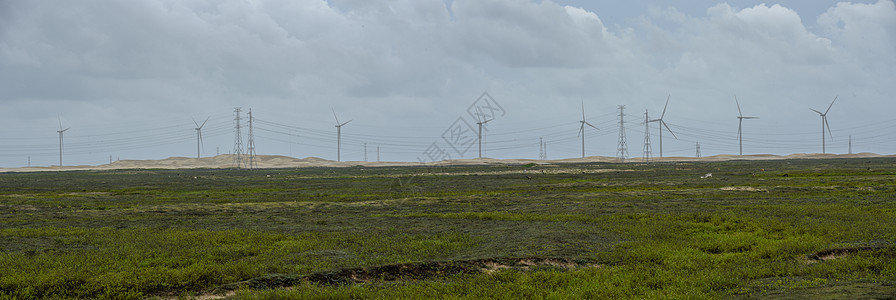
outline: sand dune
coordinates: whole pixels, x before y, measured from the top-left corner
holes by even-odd
[[[370,162],[356,161],[338,162],[315,157],[309,157],[301,159],[291,157],[274,155],[258,155],[256,160],[257,168],[291,168],[314,167],[341,167],[362,166],[373,167],[396,166],[413,166],[428,165],[432,166],[449,165],[492,165],[525,164],[531,163],[541,164],[581,163],[598,162],[605,163],[618,161],[615,157],[597,156],[551,160],[519,159],[500,159],[486,158],[464,159],[427,163],[411,162]],[[9,168],[0,168],[0,172],[23,172],[46,171],[129,169],[178,169],[201,168],[232,168],[235,164],[233,155],[222,154],[217,156],[200,158],[172,157],[160,160],[121,160],[108,164],[93,166],[88,165],[74,166],[64,166]],[[851,158],[896,157],[896,155],[880,155],[872,153],[844,154],[826,154],[813,153],[809,154],[793,154],[784,156],[767,154],[747,155],[742,156],[732,155],[717,155],[698,158],[692,157],[675,157],[651,158],[653,162],[755,160],[806,159]],[[643,163],[643,158],[632,158],[625,161],[633,163]]]

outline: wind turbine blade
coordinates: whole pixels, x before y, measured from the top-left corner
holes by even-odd
[[[210,116],[206,118],[204,122],[200,125],[198,126],[200,129],[205,125],[208,120],[209,120]],[[195,124],[195,119],[194,122]]]
[[[735,94],[735,98],[739,114],[739,116],[743,117],[742,112],[740,106],[739,108],[739,103]]]
[[[811,108],[809,109],[819,114],[820,115],[824,116],[825,114],[817,110],[815,110]]]
[[[577,137],[579,137],[583,134],[584,128],[584,123],[582,123],[582,124],[579,131],[578,132]]]
[[[584,122],[584,124],[586,124],[591,127],[597,130],[601,130],[600,129],[587,122]]]
[[[666,123],[667,122],[661,121],[660,121],[667,129],[673,136],[676,140],[677,138],[678,137],[674,134]]]
[[[829,133],[829,135],[831,138],[832,141],[833,139],[833,137],[831,132],[830,127],[827,121],[826,117],[824,117],[824,121],[826,126]]]
[[[835,96],[834,100],[832,102],[829,106],[827,110],[826,109],[825,114],[827,114],[827,113],[830,109],[836,100],[838,96]]]
[[[583,96],[581,100],[582,116],[582,121],[586,120],[585,119],[585,115],[584,108]]]
[[[195,126],[198,128],[199,126],[195,119],[196,118],[192,118],[191,116],[192,121],[193,121]]]
[[[340,125],[340,123],[336,114],[335,115],[335,110],[331,108],[332,113],[333,111],[334,118],[336,121],[337,126],[339,123]]]
[[[741,117],[741,119],[759,119],[759,117]]]
[[[67,128],[66,128],[60,131],[64,132],[70,129],[70,127],[69,127]]]
[[[344,123],[340,124],[340,127],[345,125],[351,122],[353,120],[350,120]]]
[[[59,127],[60,131],[62,130],[61,119],[61,117],[57,116],[59,123]]]
[[[661,120],[663,118],[667,108],[671,94],[667,97],[667,100],[665,104],[664,109],[662,113],[660,118],[659,119]]]

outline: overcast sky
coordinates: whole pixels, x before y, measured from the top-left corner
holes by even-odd
[[[363,143],[367,143],[369,160],[374,161],[379,146],[381,160],[404,161],[430,160],[436,152],[456,158],[476,158],[476,112],[486,119],[484,156],[498,158],[538,158],[540,137],[544,139],[549,159],[581,157],[581,140],[577,137],[584,103],[586,120],[601,130],[585,128],[586,155],[616,156],[619,134],[618,105],[625,105],[625,127],[629,158],[643,155],[645,109],[653,120],[661,115],[666,98],[670,99],[664,119],[676,136],[663,132],[663,156],[694,156],[698,141],[703,155],[738,154],[736,94],[744,115],[761,117],[743,121],[744,154],[821,153],[821,117],[809,108],[823,111],[838,97],[828,113],[827,153],[846,153],[851,135],[853,152],[896,153],[896,9],[892,0],[846,2],[826,1],[642,1],[410,0],[383,1],[349,0],[231,1],[179,0],[87,1],[0,1],[0,167],[41,166],[58,164],[59,122],[66,129],[64,165],[101,164],[113,159],[160,159],[173,156],[196,157],[194,121],[211,117],[203,129],[202,157],[234,151],[233,107],[243,107],[242,144],[247,146],[246,113],[250,107],[256,120],[253,127],[257,153],[336,159],[335,111],[343,123],[342,160],[364,160]],[[659,127],[649,124],[654,156],[659,156]],[[472,106],[486,90],[493,99],[489,107]]]

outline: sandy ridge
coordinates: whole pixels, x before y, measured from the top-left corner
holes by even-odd
[[[427,163],[413,162],[374,162],[354,161],[338,162],[315,157],[311,157],[300,159],[286,156],[272,155],[258,155],[256,160],[258,168],[292,168],[315,167],[343,167],[360,166],[373,167],[396,166],[424,166],[471,165],[507,165],[532,163],[537,164],[579,163],[600,162],[617,162],[616,157],[597,156],[552,160],[518,159],[498,159],[488,158],[462,159]],[[234,164],[232,155],[223,154],[218,156],[201,158],[173,157],[160,160],[120,160],[109,164],[97,165],[34,167],[10,168],[0,168],[0,172],[24,172],[47,171],[131,169],[180,169],[203,168],[232,168]],[[650,159],[656,162],[677,162],[748,160],[814,159],[846,158],[896,157],[896,155],[881,155],[867,152],[855,154],[793,154],[784,156],[767,154],[736,156],[738,155],[717,155],[698,158],[692,157],[667,157]],[[632,158],[625,161],[637,163],[643,162],[643,158]]]

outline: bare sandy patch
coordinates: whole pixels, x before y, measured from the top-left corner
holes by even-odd
[[[729,191],[740,191],[759,192],[768,192],[768,190],[766,189],[761,189],[753,187],[747,186],[732,186],[730,187],[724,187],[720,188],[720,190]]]

